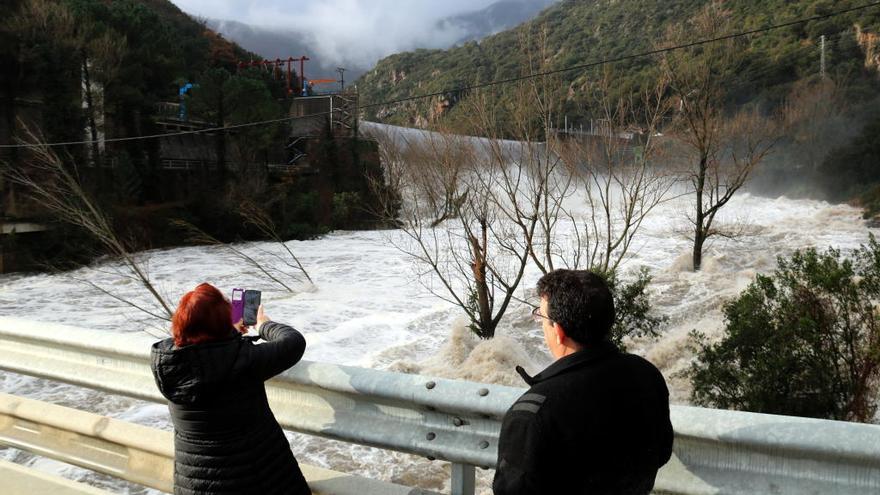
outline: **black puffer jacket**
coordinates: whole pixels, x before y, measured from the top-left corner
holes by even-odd
[[[292,327],[268,321],[260,330],[260,336],[268,342],[256,344],[256,338],[232,335],[226,340],[177,348],[170,338],[154,344],[152,350],[152,370],[159,389],[168,400],[175,433],[175,459],[174,494],[277,494],[306,495],[310,491],[281,429],[268,406],[264,385],[264,381],[296,364],[302,357],[306,344],[302,335]]]

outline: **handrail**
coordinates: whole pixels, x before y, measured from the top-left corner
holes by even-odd
[[[317,363],[303,362],[267,383],[267,393],[275,415],[284,428],[336,439],[452,461],[460,478],[471,478],[473,471],[467,465],[489,467],[494,466],[501,417],[524,389]],[[678,406],[671,407],[671,415],[676,434],[673,459],[659,473],[655,489],[665,493],[697,494],[710,493],[813,493],[880,494],[880,426]],[[138,335],[111,333],[0,317],[0,368],[158,402],[165,402],[156,389],[149,368],[149,344],[154,340]],[[458,479],[465,486],[469,479]]]

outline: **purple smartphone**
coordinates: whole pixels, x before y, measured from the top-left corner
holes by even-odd
[[[232,292],[231,305],[231,315],[233,324],[237,323],[243,319],[244,307],[244,289],[234,288]]]
[[[247,290],[235,288],[232,293],[232,298],[231,302],[232,310],[232,320],[234,324],[243,319],[244,325],[249,326],[255,325],[257,321],[257,313],[261,300],[261,291],[255,290]]]

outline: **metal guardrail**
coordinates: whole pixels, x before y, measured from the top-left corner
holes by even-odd
[[[524,389],[410,375],[304,361],[266,384],[272,409],[282,427],[311,434],[454,462],[452,493],[473,493],[473,466],[494,467],[501,417]],[[661,493],[688,494],[749,494],[760,493],[791,494],[830,493],[867,495],[880,493],[880,426],[687,407],[673,405],[671,412],[676,435],[673,459],[659,473],[655,489]],[[0,368],[157,402],[165,402],[156,389],[149,368],[149,338],[139,335],[117,334],[0,317]]]
[[[37,223],[22,221],[5,221],[0,218],[0,234],[18,234],[47,231],[50,227],[47,225]]]
[[[170,432],[133,424],[69,408],[0,393],[0,444],[8,446],[113,476],[167,492],[172,492],[173,459],[174,453],[172,436]]]
[[[174,454],[172,433],[48,403],[0,393],[0,445],[6,445],[170,493],[173,487],[173,464]],[[435,493],[358,477],[304,464],[299,464],[315,495],[437,495]],[[100,492],[83,485],[76,488],[80,491],[91,493]],[[3,481],[0,486],[6,494],[10,488]],[[26,482],[27,472],[19,476]],[[53,488],[50,493],[58,491]]]
[[[507,408],[523,392],[518,389],[327,364],[304,361],[267,383],[267,395],[276,418],[285,429],[453,462],[452,493],[473,493],[474,466],[492,467],[495,463],[500,422]],[[154,339],[142,335],[120,334],[0,317],[0,368],[12,371],[160,403],[166,402],[156,388],[149,366],[149,348]]]
[[[201,170],[203,169],[212,170],[216,169],[216,162],[208,160],[177,159],[167,158],[162,158],[160,162],[161,168],[171,170]]]
[[[0,486],[3,490],[4,495],[111,495],[111,493],[94,487],[66,479],[59,476],[46,473],[6,461],[0,460]]]

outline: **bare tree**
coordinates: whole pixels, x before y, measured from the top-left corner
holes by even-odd
[[[557,150],[552,118],[560,116],[564,101],[563,86],[557,76],[544,75],[526,79],[505,93],[500,103],[496,104],[491,101],[492,95],[483,92],[475,94],[466,105],[470,115],[470,132],[490,138],[479,142],[481,150],[492,173],[480,176],[488,180],[480,185],[497,209],[518,231],[516,241],[543,273],[552,270],[558,258],[556,238],[560,215],[569,213],[563,207],[563,201],[575,192],[575,182]],[[523,66],[524,75],[547,72],[549,56],[546,27],[536,31],[522,31],[519,42],[526,55],[527,65]]]
[[[437,127],[434,133],[420,133],[412,137],[398,136],[396,150],[387,150],[392,146],[383,146],[385,155],[397,155],[391,159],[397,161],[397,165],[392,163],[389,175],[398,191],[404,185],[400,182],[404,180],[413,194],[418,194],[419,211],[430,220],[430,226],[436,226],[448,219],[454,218],[459,214],[458,207],[464,198],[464,181],[465,167],[472,166],[475,159],[472,143],[456,135],[451,131],[442,127]],[[406,166],[406,173],[398,167]]]
[[[815,173],[830,151],[852,137],[858,127],[847,123],[847,104],[843,96],[843,88],[829,76],[815,81],[802,81],[795,83],[783,106],[783,124],[788,143],[784,152],[793,162],[794,168],[804,168],[811,173]]]
[[[418,261],[420,281],[433,294],[459,307],[469,318],[472,330],[483,339],[492,337],[518,286],[528,261],[529,253],[518,240],[518,230],[500,210],[496,201],[488,192],[486,185],[496,180],[497,169],[478,152],[475,139],[444,132],[425,132],[411,138],[389,135],[380,138],[383,157],[402,161],[398,163],[386,163],[388,184],[395,184],[398,188],[399,214],[395,220],[405,235],[405,241],[394,243],[398,248]]]
[[[405,152],[407,148],[406,141],[398,132],[368,128],[361,131],[365,138],[371,139],[377,142],[380,161],[382,165],[382,174],[368,174],[366,178],[369,189],[376,199],[375,203],[370,206],[372,209],[369,213],[387,225],[392,226],[399,225],[398,218],[401,202],[404,177],[406,166]]]
[[[93,283],[89,282],[95,288],[134,308],[157,318],[169,320],[173,313],[172,307],[153,283],[137,254],[130,249],[115,228],[111,220],[99,205],[82,186],[72,159],[69,166],[50,148],[41,144],[42,140],[20,120],[28,143],[35,145],[29,148],[30,158],[23,164],[4,164],[3,173],[8,180],[25,188],[30,196],[52,215],[62,221],[84,229],[110,254],[121,261],[126,270],[125,275],[137,281],[152,296],[159,309],[146,308]]]
[[[716,215],[745,183],[751,174],[771,150],[776,141],[772,122],[754,110],[745,109],[730,118],[725,112],[725,75],[736,71],[739,65],[741,48],[738,40],[729,39],[688,49],[667,52],[663,57],[662,66],[678,105],[674,121],[675,132],[684,164],[682,174],[691,187],[694,195],[694,208],[689,217],[693,230],[693,251],[692,258],[694,270],[700,270],[705,242],[714,235],[731,237],[733,233],[715,225]],[[671,30],[669,37],[670,43],[678,43],[686,39],[702,39],[720,36],[728,32],[729,13],[723,9],[721,1],[708,4],[695,18]]]
[[[578,192],[583,195],[588,216],[580,221],[562,208],[573,227],[575,244],[569,263],[574,268],[582,266],[595,271],[608,274],[616,272],[630,250],[643,222],[657,206],[667,199],[675,178],[665,167],[663,145],[660,135],[660,127],[669,110],[667,80],[659,74],[655,84],[636,96],[615,99],[611,95],[614,81],[612,73],[606,72],[601,80],[592,85],[587,101],[600,123],[589,132],[558,143],[557,147],[573,176],[577,178]]]
[[[470,95],[462,105],[466,117],[463,132],[483,138],[456,136],[447,128],[407,143],[407,151],[386,151],[385,156],[404,162],[403,166],[392,164],[389,168],[402,173],[391,181],[397,183],[402,193],[400,224],[412,243],[404,250],[430,268],[426,286],[435,293],[461,307],[471,320],[471,328],[482,338],[491,338],[516,292],[530,259],[538,260],[533,247],[543,205],[559,171],[564,171],[564,163],[541,142],[548,135],[550,116],[559,105],[558,81],[546,76],[541,81],[519,84],[496,105],[493,94],[478,92]],[[544,65],[547,53],[534,49],[530,32],[520,41],[529,51],[531,64],[523,69],[529,74]],[[546,35],[536,37],[538,49],[545,46]],[[431,284],[439,280],[443,290],[437,291]],[[545,224],[555,221],[545,215]]]

